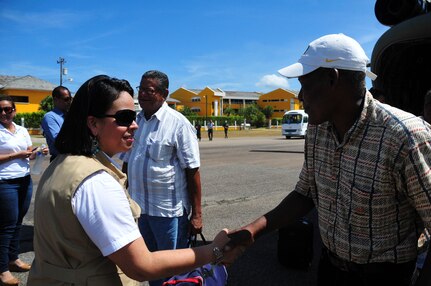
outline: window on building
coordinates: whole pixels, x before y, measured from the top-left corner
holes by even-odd
[[[193,102],[200,102],[201,100],[201,98],[199,97],[194,97],[190,100]]]
[[[193,112],[199,112],[202,110],[198,107],[192,107],[191,110]]]
[[[15,95],[10,97],[14,100],[15,103],[29,103],[29,97],[27,96],[21,96]]]

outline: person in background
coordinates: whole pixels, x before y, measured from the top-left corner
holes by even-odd
[[[226,120],[223,125],[224,130],[225,138],[228,138],[228,133],[229,125]]]
[[[208,135],[209,140],[212,141],[213,137],[213,132],[214,124],[212,120],[211,119],[207,125],[207,129]]]
[[[0,95],[0,205],[0,285],[19,285],[19,280],[10,273],[13,272],[25,272],[30,270],[30,265],[20,260],[18,256],[19,252],[20,231],[22,227],[22,221],[28,210],[31,201],[32,193],[32,180],[30,174],[30,167],[29,160],[35,159],[37,150],[33,150],[30,135],[26,129],[14,123],[13,120],[16,114],[16,107],[12,98],[4,95]],[[44,155],[48,153],[48,147],[43,150]]]
[[[289,78],[298,78],[301,87],[298,98],[302,101],[305,110],[310,118],[306,137],[304,164],[295,188],[276,208],[230,235],[233,242],[226,249],[238,245],[248,245],[261,235],[287,225],[306,215],[314,206],[317,210],[320,233],[324,247],[319,265],[318,285],[350,285],[355,286],[386,285],[409,286],[417,258],[417,242],[420,231],[420,220],[428,230],[431,225],[431,135],[429,125],[414,115],[376,101],[366,89],[365,80],[366,74],[373,80],[376,76],[367,70],[368,59],[362,47],[353,39],[342,34],[330,34],[317,39],[310,43],[298,62],[280,70],[280,74]],[[429,285],[429,280],[423,276],[418,279],[418,286]],[[429,260],[422,270],[430,269]]]
[[[46,169],[40,180],[36,194],[34,211],[34,248],[35,256],[28,279],[28,286],[67,285],[133,285],[131,279],[141,281],[155,279],[189,271],[204,264],[212,262],[229,262],[232,257],[229,253],[224,257],[220,250],[229,240],[225,229],[221,231],[210,244],[201,247],[176,250],[151,252],[140,233],[135,220],[140,214],[140,207],[129,197],[125,187],[126,175],[119,170],[119,166],[112,158],[115,154],[128,151],[134,143],[134,134],[138,127],[135,121],[136,115],[134,108],[133,90],[127,81],[114,78],[104,75],[99,75],[88,80],[78,90],[55,143],[59,155]],[[117,265],[129,278],[118,275]]]
[[[47,112],[44,116],[41,123],[43,131],[45,137],[51,154],[50,161],[52,162],[58,154],[57,150],[54,145],[55,140],[59,132],[64,121],[65,115],[70,107],[72,99],[71,94],[68,88],[63,86],[57,86],[52,92],[53,103],[54,107],[52,111]]]
[[[142,110],[137,117],[139,128],[135,134],[136,143],[130,152],[126,153],[124,157],[123,171],[127,171],[130,196],[141,206],[141,214],[138,222],[140,231],[145,239],[150,251],[170,249],[186,248],[189,234],[196,234],[202,231],[201,185],[199,168],[200,164],[200,158],[199,147],[195,128],[182,114],[169,107],[165,101],[169,93],[169,81],[167,75],[159,71],[152,70],[144,73],[141,79],[138,89],[138,99]],[[150,285],[161,285],[162,280],[150,281]]]
[[[199,141],[201,141],[201,125],[198,120],[196,124],[195,123],[196,135]]]

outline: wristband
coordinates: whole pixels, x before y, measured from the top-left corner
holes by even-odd
[[[213,250],[213,254],[215,258],[215,260],[213,264],[217,265],[218,264],[223,260],[223,253],[218,247],[214,247]]]

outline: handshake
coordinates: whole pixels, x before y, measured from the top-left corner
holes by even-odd
[[[216,257],[216,262],[227,266],[231,265],[237,258],[245,252],[246,248],[254,242],[254,238],[251,231],[246,228],[236,229],[238,230],[229,231],[224,229],[218,233],[211,245],[218,248],[222,251],[222,255],[220,258]]]

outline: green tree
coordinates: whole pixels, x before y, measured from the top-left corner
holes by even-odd
[[[51,111],[54,107],[53,104],[53,100],[52,96],[48,96],[42,100],[39,107],[39,110],[47,112]]]
[[[233,115],[235,114],[235,110],[231,107],[227,106],[229,107],[227,107],[223,110],[223,114],[227,116],[230,116],[231,114]]]
[[[181,113],[185,116],[197,115],[196,114],[196,113],[191,110],[190,107],[186,106],[184,106],[184,108],[179,112]]]
[[[268,128],[271,128],[271,116],[273,115],[274,111],[273,107],[268,105],[263,108],[262,109],[263,114],[264,114],[268,122]]]
[[[261,110],[260,110],[256,104],[251,104],[239,110],[239,114],[243,116],[251,125],[256,127],[260,127],[264,126],[265,122],[265,116]]]

